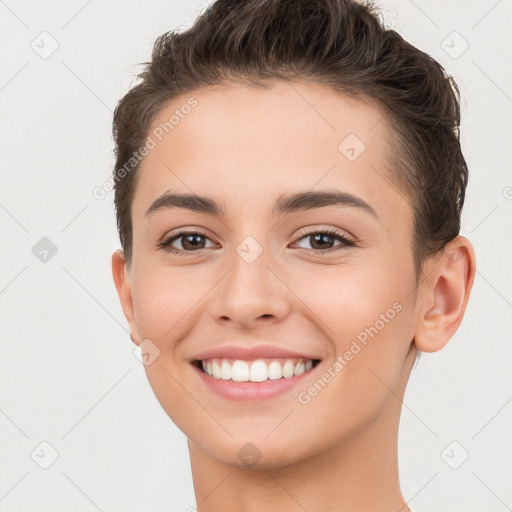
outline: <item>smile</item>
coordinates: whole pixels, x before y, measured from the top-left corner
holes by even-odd
[[[222,397],[230,400],[250,402],[268,400],[286,393],[300,385],[316,368],[320,361],[316,359],[294,358],[278,359],[280,358],[247,360],[220,358],[214,358],[205,360],[196,360],[193,365],[200,379],[209,390]]]
[[[215,379],[228,381],[243,382],[262,382],[270,380],[288,379],[300,375],[310,370],[319,363],[319,360],[315,360],[300,358],[273,358],[248,360],[221,358],[214,358],[195,362],[199,368],[206,374]]]

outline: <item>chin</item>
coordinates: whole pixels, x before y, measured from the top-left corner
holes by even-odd
[[[212,458],[218,462],[238,469],[263,470],[271,470],[283,468],[297,463],[310,457],[313,453],[308,453],[307,446],[305,446],[298,452],[296,445],[286,445],[284,439],[272,441],[251,440],[248,436],[246,438],[238,437],[222,445],[209,443],[206,445],[200,445],[202,450]]]

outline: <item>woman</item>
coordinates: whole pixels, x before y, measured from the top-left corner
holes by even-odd
[[[475,275],[475,259],[472,244],[458,233],[468,174],[459,139],[458,87],[437,62],[384,27],[371,7],[347,0],[253,0],[214,2],[185,33],[170,32],[157,39],[151,59],[136,85],[119,102],[113,119],[117,158],[114,173],[116,211],[122,248],[112,255],[113,276],[133,342],[141,347],[148,380],[164,410],[187,437],[198,511],[410,511],[401,493],[398,475],[397,439],[402,397],[417,354],[439,350],[449,341],[461,323]]]

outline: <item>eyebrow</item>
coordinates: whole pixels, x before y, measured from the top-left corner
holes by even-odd
[[[348,193],[336,190],[326,190],[322,191],[309,191],[290,194],[281,194],[271,212],[276,215],[336,205],[354,207],[366,212],[378,219],[376,211],[363,199]],[[223,218],[225,212],[221,204],[208,197],[185,193],[175,193],[168,191],[153,202],[144,216],[149,216],[159,211],[171,208],[183,208],[194,212],[207,214]]]

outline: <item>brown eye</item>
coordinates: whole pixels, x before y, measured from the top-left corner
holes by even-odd
[[[303,248],[303,252],[316,254],[320,253],[331,252],[339,249],[343,249],[349,246],[355,246],[354,242],[350,240],[342,234],[335,230],[320,230],[303,234],[297,241],[305,240],[313,248],[311,249]],[[335,245],[336,241],[341,242]]]
[[[179,254],[184,254],[196,252],[206,248],[205,245],[209,238],[203,233],[195,231],[181,231],[183,232],[176,233],[165,239],[159,244],[159,247],[168,252]],[[180,248],[173,247],[173,244],[177,241],[179,241]]]

